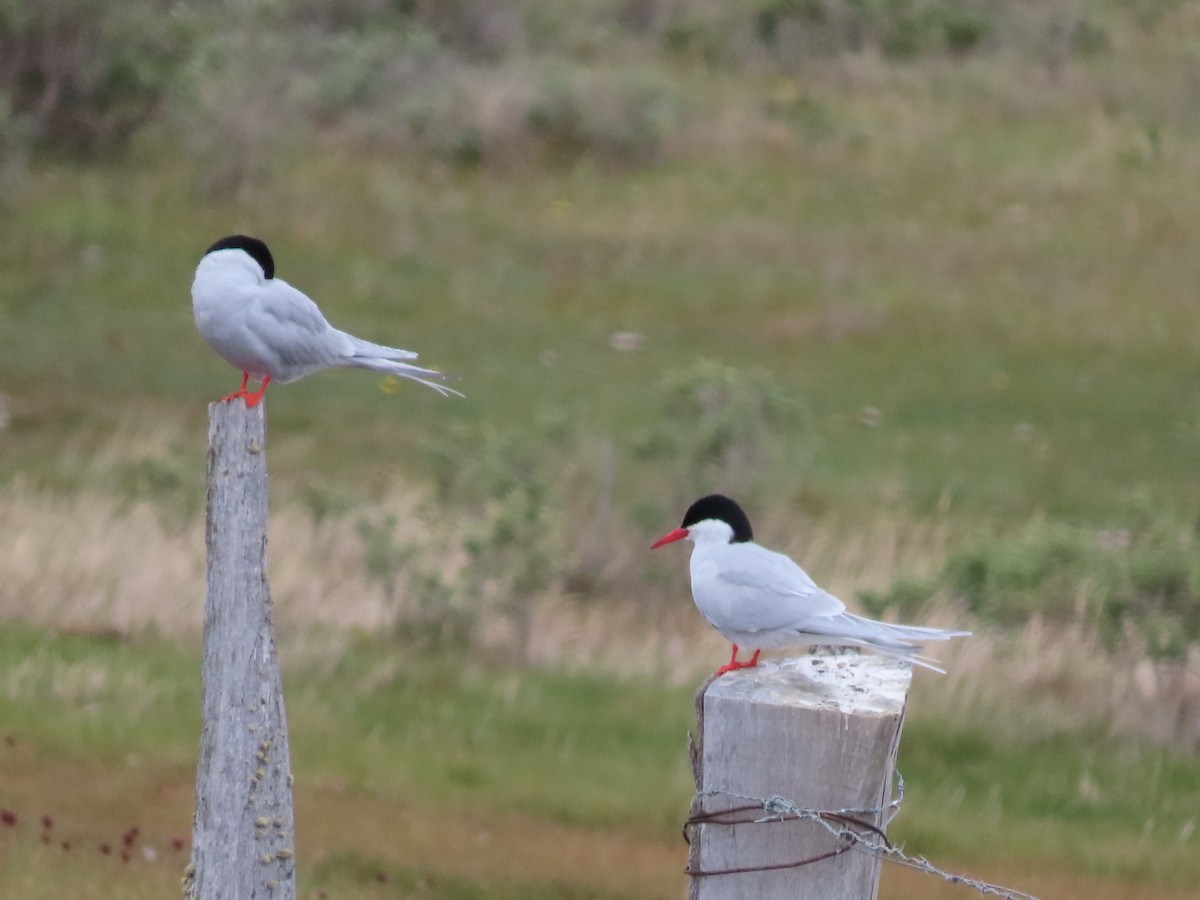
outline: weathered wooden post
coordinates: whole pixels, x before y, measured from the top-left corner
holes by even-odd
[[[184,896],[201,900],[292,900],[295,896],[294,826],[289,749],[281,681],[266,572],[267,481],[264,408],[235,401],[209,405],[207,489],[207,589],[202,670],[203,686],[203,720],[198,767],[191,861],[184,876]]]
[[[698,744],[693,746],[693,766],[698,791],[693,805],[689,867],[692,900],[873,900],[878,893],[880,858],[853,848],[854,840],[834,833],[845,826],[878,843],[889,798],[911,672],[909,664],[870,654],[859,656],[791,658],[723,676],[702,688],[697,696]],[[782,814],[778,805],[769,811],[753,798],[783,797],[800,809],[838,813],[821,821]]]

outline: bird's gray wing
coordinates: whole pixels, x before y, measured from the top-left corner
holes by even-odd
[[[354,349],[349,336],[331,326],[313,300],[281,279],[270,279],[262,285],[253,323],[254,331],[281,368],[310,371],[330,365],[344,365],[346,358],[353,354]]]
[[[725,602],[714,604],[718,609],[728,610],[728,620],[725,624],[732,630],[759,631],[806,627],[806,623],[838,615],[846,609],[842,602],[816,585],[804,570],[787,556],[766,549],[756,544],[731,544],[727,552],[721,555],[711,582],[711,590],[725,596]],[[719,629],[723,623],[712,621]]]

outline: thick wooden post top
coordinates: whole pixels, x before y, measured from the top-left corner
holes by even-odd
[[[855,714],[897,714],[903,710],[912,678],[911,666],[903,662],[875,654],[834,656],[808,656],[765,662],[752,669],[741,670],[713,680],[705,692],[706,700],[720,702],[724,700],[831,710]]]
[[[688,871],[693,875],[691,900],[873,900],[878,888],[880,860],[812,820],[780,819],[764,810],[763,801],[779,796],[801,809],[833,812],[851,810],[857,819],[879,829],[886,826],[882,810],[888,805],[907,694],[912,676],[910,664],[873,654],[792,658],[728,674],[711,681],[698,699],[699,746],[692,748],[697,787],[691,815],[700,824],[693,829]]]

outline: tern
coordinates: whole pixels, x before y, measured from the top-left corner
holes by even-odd
[[[241,387],[221,402],[243,397],[247,407],[257,406],[270,382],[289,383],[320,370],[338,367],[360,367],[416,381],[442,394],[463,395],[431,379],[446,379],[445,374],[400,361],[418,358],[418,353],[368,342],[332,327],[311,298],[275,275],[275,263],[264,241],[239,234],[222,238],[207,249],[197,267],[191,289],[195,322],[203,338],[221,357],[243,372]],[[261,382],[258,391],[247,392],[247,383],[251,377]]]
[[[968,636],[971,632],[889,624],[847,613],[843,602],[817,586],[810,576],[790,558],[756,544],[748,517],[736,502],[718,493],[699,499],[687,509],[681,526],[653,542],[651,550],[682,539],[691,540],[690,579],[694,602],[704,618],[734,646],[729,663],[717,670],[716,675],[757,665],[761,649],[806,644],[865,647],[944,674],[934,662],[920,655],[922,642]],[[738,661],[739,646],[755,649],[749,661]]]

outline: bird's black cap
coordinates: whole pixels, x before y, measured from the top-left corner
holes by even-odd
[[[266,279],[272,279],[275,271],[273,258],[265,242],[256,238],[238,234],[225,237],[216,242],[205,251],[205,255],[221,250],[230,249],[240,249],[253,258],[261,267]]]
[[[733,500],[720,494],[712,494],[695,501],[686,511],[681,527],[687,528],[696,523],[709,519],[724,521],[733,529],[732,543],[749,542],[753,540],[753,532],[748,518],[740,506]]]

